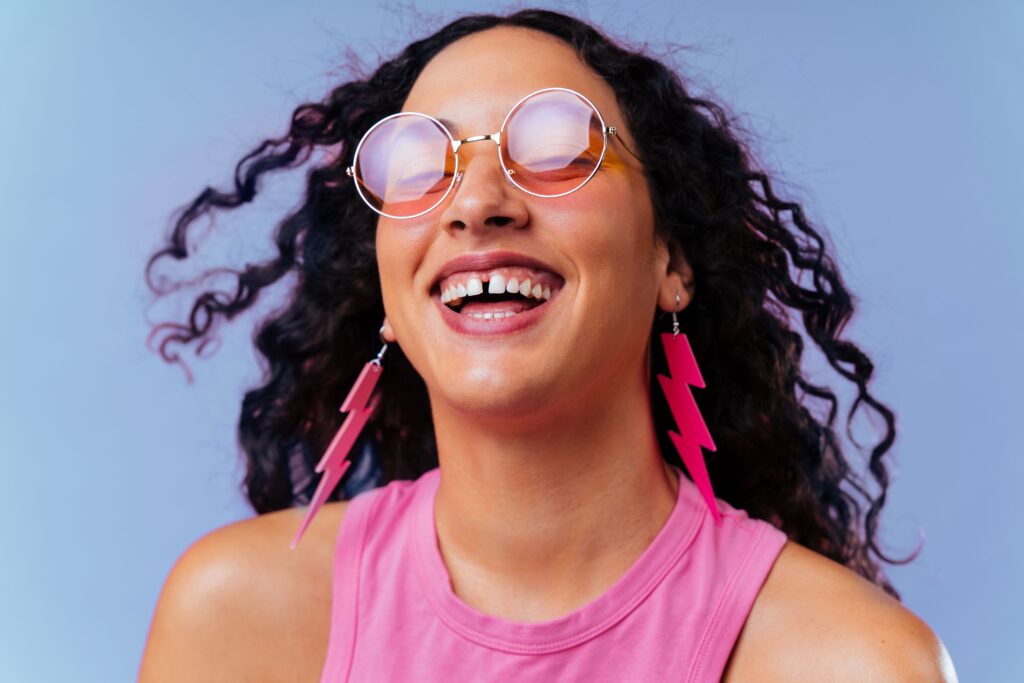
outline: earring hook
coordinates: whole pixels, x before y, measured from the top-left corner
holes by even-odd
[[[671,311],[672,319],[672,324],[673,326],[672,331],[673,335],[677,336],[680,332],[679,328],[679,324],[676,310]],[[678,292],[675,294],[675,298],[676,308],[678,309],[680,302],[680,296]]]
[[[384,336],[385,325],[382,324],[379,330],[379,337],[383,345],[376,357],[369,362],[377,364],[375,365],[381,366],[381,361],[388,347],[388,343]]]

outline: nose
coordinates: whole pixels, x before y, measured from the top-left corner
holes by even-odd
[[[485,231],[497,227],[519,228],[527,224],[529,216],[525,200],[525,193],[518,191],[506,177],[500,162],[496,144],[485,144],[491,139],[470,140],[484,144],[462,145],[458,148],[459,170],[452,192],[452,197],[446,204],[440,218],[442,226],[450,233],[466,230],[473,231]]]

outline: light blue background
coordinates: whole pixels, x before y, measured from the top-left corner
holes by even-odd
[[[223,330],[224,345],[210,361],[191,361],[196,384],[146,350],[147,320],[185,311],[183,296],[150,310],[142,279],[143,260],[159,245],[171,212],[211,183],[225,188],[238,159],[264,137],[281,133],[297,103],[318,99],[342,73],[346,45],[359,48],[371,64],[438,23],[413,18],[402,4],[323,2],[62,3],[0,1],[0,502],[0,679],[7,681],[124,681],[134,679],[158,592],[175,558],[200,535],[251,513],[238,490],[243,470],[233,432],[242,392],[259,378],[249,339],[252,315]],[[876,361],[875,394],[896,409],[899,427],[884,535],[897,556],[910,550],[924,528],[925,551],[910,567],[889,570],[906,604],[940,633],[964,681],[1024,681],[1020,413],[1024,239],[1024,133],[1024,4],[1009,1],[972,3],[670,2],[585,2],[548,5],[580,14],[629,39],[694,45],[679,54],[698,94],[717,96],[755,132],[762,161],[785,182],[778,190],[803,203],[809,219],[831,233],[848,284],[861,303],[847,334]],[[256,206],[223,216],[202,252],[213,263],[239,264],[272,253],[268,235],[274,219],[297,204],[302,173],[272,180]],[[446,19],[461,10],[503,7],[484,3],[447,3]]]

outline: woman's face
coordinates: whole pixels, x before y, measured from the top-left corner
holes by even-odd
[[[488,141],[466,144],[458,152],[463,177],[440,206],[417,218],[401,220],[380,217],[377,233],[377,252],[385,311],[393,336],[427,385],[435,415],[441,407],[463,414],[493,417],[542,417],[580,408],[645,371],[645,351],[659,294],[665,295],[669,255],[655,238],[652,205],[639,162],[610,135],[604,163],[585,186],[568,195],[551,199],[529,195],[505,180],[496,145]],[[546,87],[566,87],[587,96],[632,149],[636,149],[610,87],[579,60],[569,46],[546,34],[522,29],[500,28],[474,34],[447,47],[428,64],[409,94],[402,111],[417,111],[453,123],[456,140],[498,131],[508,110],[525,95]],[[443,308],[441,287],[467,286],[474,273],[485,278],[496,272],[507,282],[532,274],[534,281],[553,291],[551,297],[529,316],[526,327],[512,324],[516,317],[487,320],[470,316],[488,309],[482,302],[456,313]],[[453,257],[508,251],[540,261],[544,268],[462,266],[463,273],[438,281]],[[516,307],[537,303],[524,298]],[[490,282],[481,281],[485,293]]]

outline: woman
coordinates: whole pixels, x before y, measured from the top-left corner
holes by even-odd
[[[170,361],[169,343],[206,342],[212,322],[249,307],[261,290],[295,269],[299,279],[288,307],[262,327],[256,342],[271,366],[267,382],[244,399],[239,434],[249,461],[245,487],[258,516],[220,529],[196,542],[176,564],[159,599],[140,680],[585,681],[948,681],[956,679],[944,647],[925,623],[903,607],[872,555],[888,561],[875,538],[889,477],[882,458],[894,440],[894,415],[867,392],[872,365],[853,343],[837,338],[853,307],[832,259],[796,204],[781,201],[753,165],[718,105],[690,97],[676,75],[650,57],[623,49],[583,22],[556,13],[530,10],[507,16],[466,16],[407,48],[368,77],[338,86],[323,102],[298,108],[287,136],[267,142],[241,162],[234,193],[204,192],[181,217],[163,256],[186,257],[186,230],[200,214],[252,201],[261,175],[303,163],[320,147],[338,154],[310,174],[305,204],[279,225],[279,258],[242,271],[234,297],[211,291],[197,299],[189,324],[172,327],[159,348]],[[801,376],[802,338],[787,323],[796,311],[832,366],[858,387],[858,400],[883,415],[888,429],[869,460],[882,494],[873,499],[850,471],[831,428],[836,407],[833,392]],[[799,401],[808,394],[832,404],[824,425]],[[812,276],[809,290],[790,277],[789,260]],[[860,504],[844,484],[870,503],[862,522]]]

